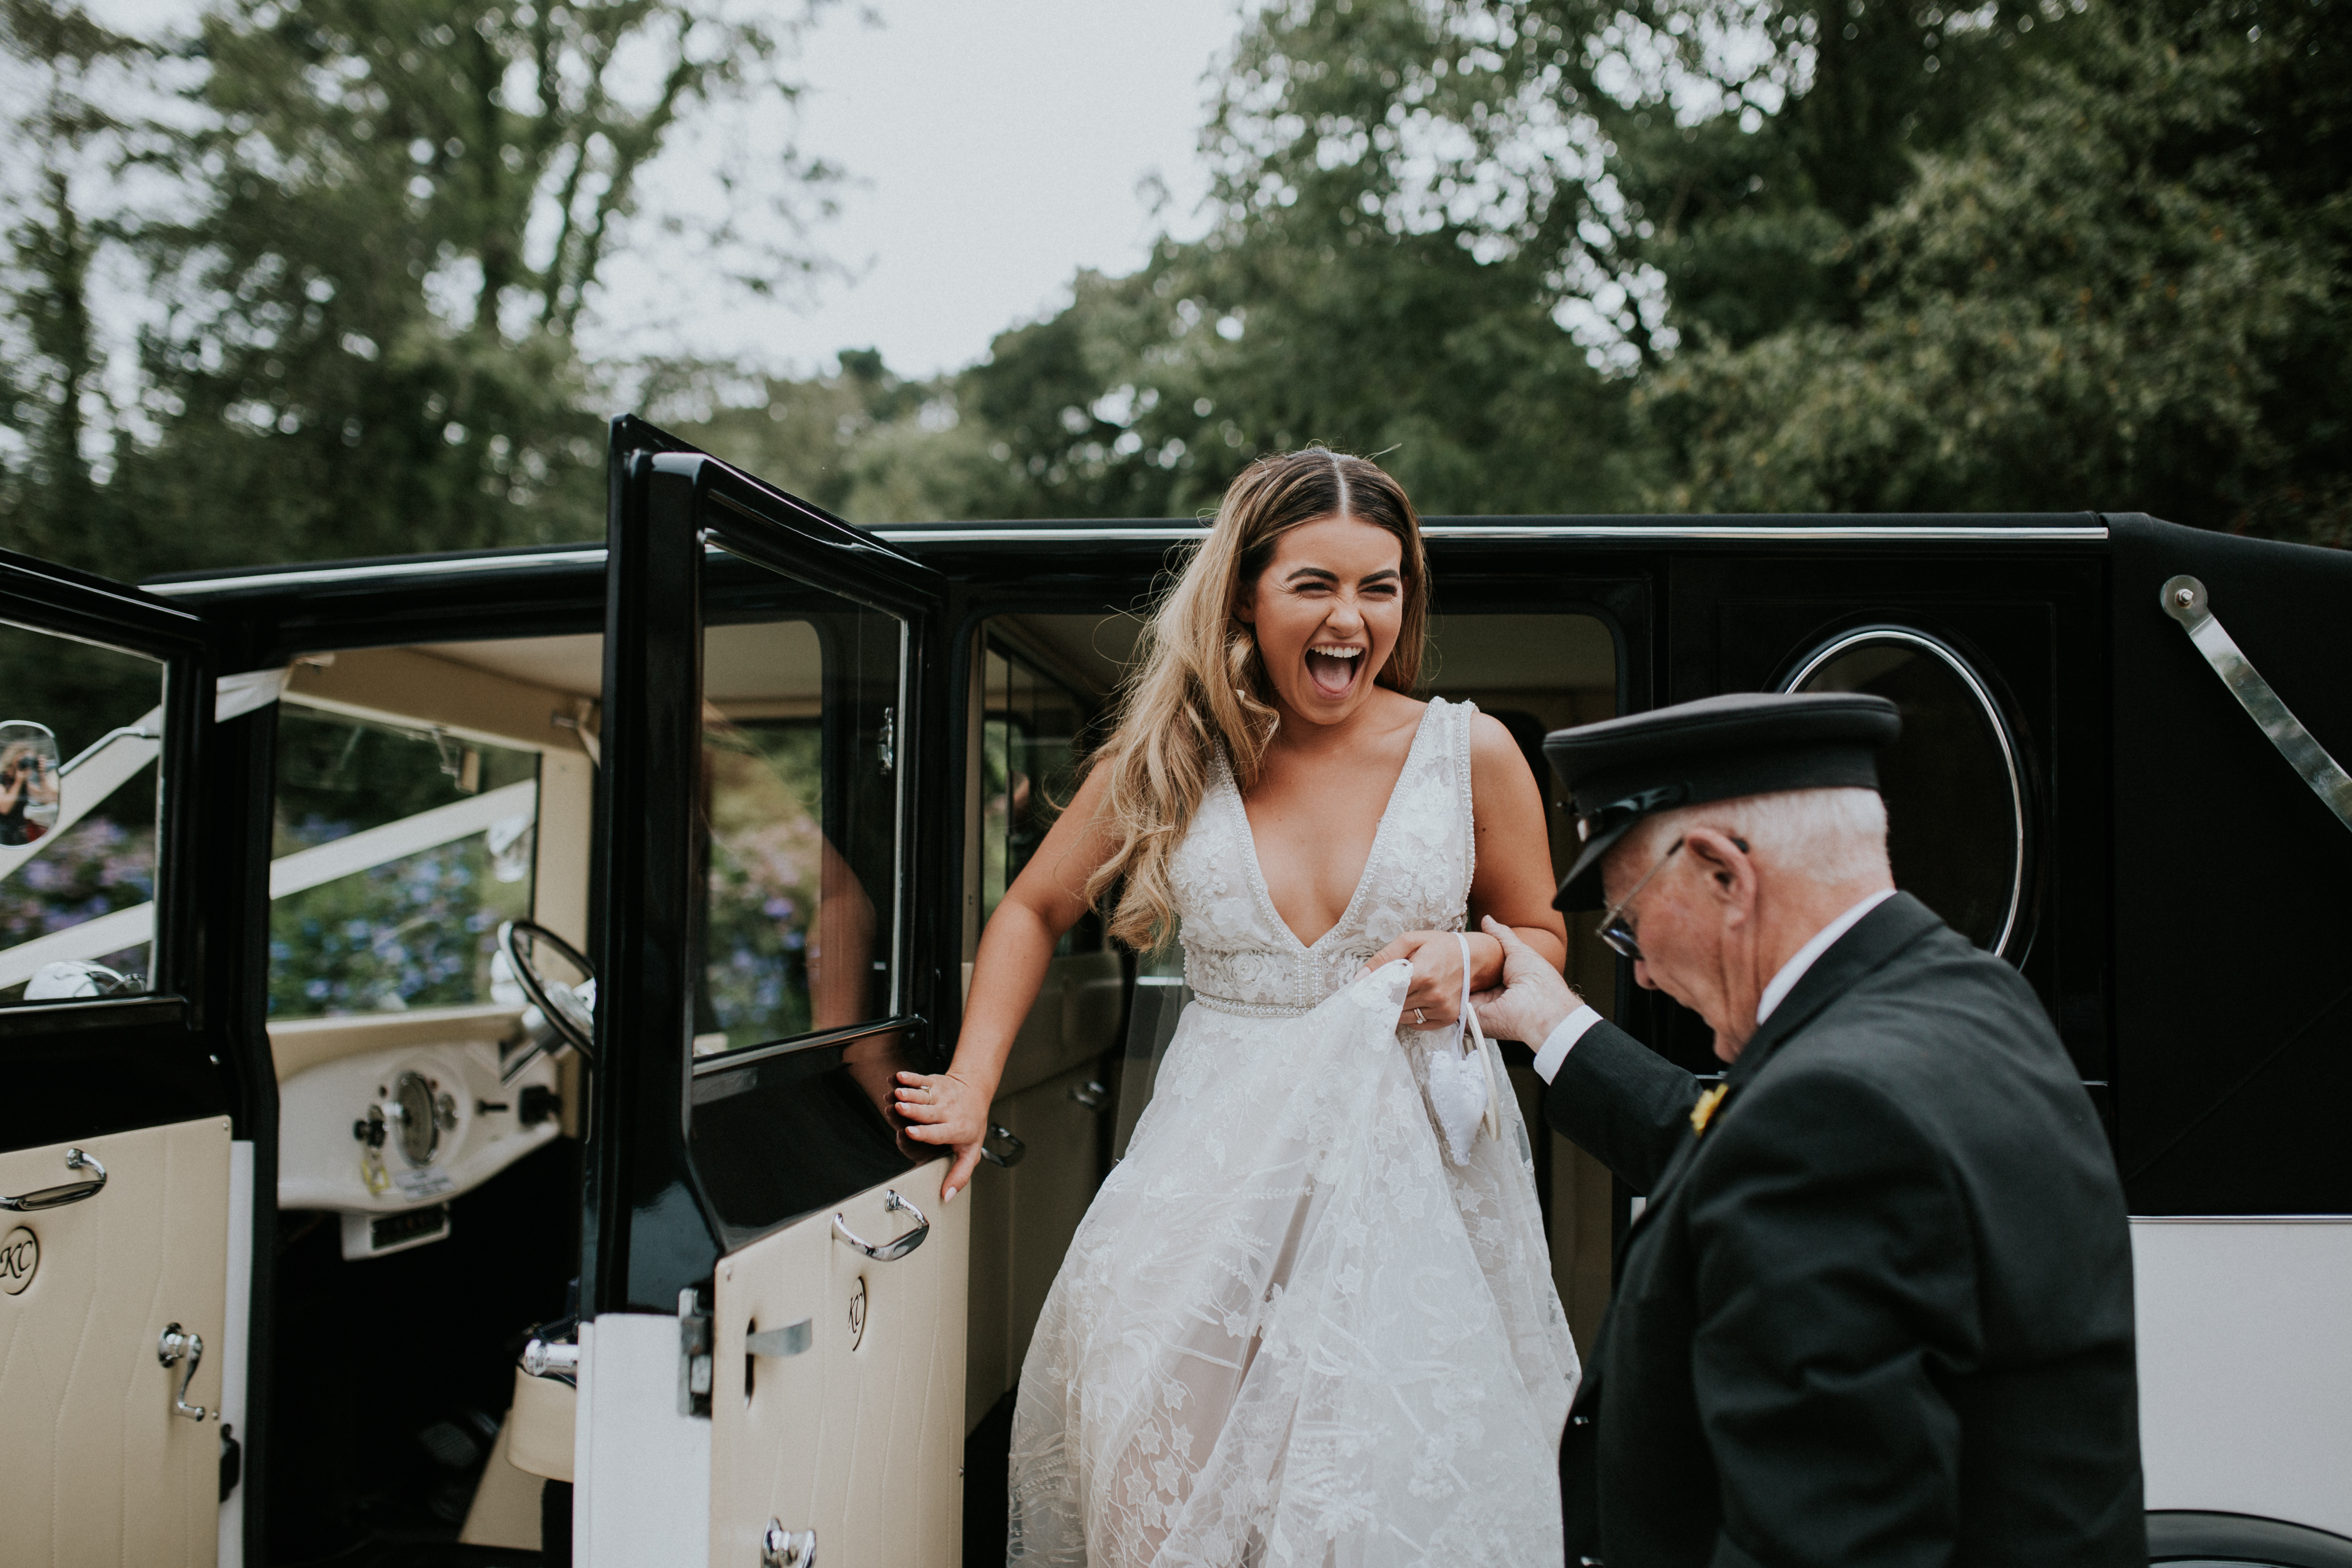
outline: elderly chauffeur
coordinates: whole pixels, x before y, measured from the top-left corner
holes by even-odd
[[[1874,753],[1900,730],[1894,704],[1861,694],[1717,697],[1552,735],[1546,752],[1575,795],[1586,847],[1556,900],[1565,910],[1609,905],[1602,934],[1635,963],[1635,978],[1701,1014],[1728,1069],[1711,1088],[1599,1018],[1538,955],[1488,922],[1507,953],[1504,986],[1478,1001],[1489,1033],[1536,1043],[1549,1122],[1649,1199],[1620,1247],[1614,1296],[1562,1444],[1569,1563],[1655,1565],[2145,1563],[2128,1241],[2120,1188],[2092,1105],[2032,990],[2010,966],[1975,948],[1891,882]]]

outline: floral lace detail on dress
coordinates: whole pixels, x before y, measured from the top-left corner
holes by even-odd
[[[1203,1006],[1254,1018],[1302,1016],[1349,982],[1367,960],[1398,936],[1417,930],[1462,930],[1472,871],[1467,742],[1475,705],[1432,700],[1421,719],[1349,906],[1335,925],[1312,944],[1302,943],[1280,918],[1266,889],[1244,804],[1225,755],[1217,753],[1210,790],[1171,864],[1171,878],[1181,926],[1187,983]]]
[[[1576,1352],[1550,1278],[1527,1133],[1514,1096],[1503,1098],[1503,1138],[1479,1137],[1465,1166],[1446,1160],[1424,1104],[1428,1051],[1452,1047],[1453,1032],[1399,1028],[1410,966],[1399,962],[1356,979],[1366,957],[1407,931],[1462,928],[1471,872],[1470,707],[1433,701],[1423,718],[1348,912],[1320,941],[1302,944],[1272,910],[1232,775],[1222,767],[1172,866],[1190,983],[1200,994],[1181,1016],[1141,1121],[1083,1221],[1040,1315],[1024,1368],[1012,1438],[1008,1563],[1072,1568],[1556,1568],[1562,1556],[1556,1449],[1578,1374]]]

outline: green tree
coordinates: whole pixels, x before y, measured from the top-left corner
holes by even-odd
[[[2344,365],[2352,344],[2352,62],[2337,8],[2300,0],[2181,0],[2097,8],[2071,22],[2066,50],[2032,62],[1952,150],[1923,158],[1916,180],[1835,251],[1853,272],[1853,320],[1687,351],[1642,392],[1647,422],[1672,445],[1685,477],[1673,497],[1685,504],[1757,510],[2145,509],[2182,521],[2345,542],[2352,495]]]
[[[102,103],[149,61],[137,41],[100,26],[79,6],[58,7],[29,0],[0,3],[0,54],[23,79],[24,96],[6,125],[21,160],[0,200],[8,223],[0,260],[0,292],[7,310],[0,323],[0,428],[9,439],[0,449],[0,515],[16,547],[51,554],[68,550],[100,502],[92,465],[120,433],[103,378],[104,354],[91,320],[90,275],[102,252],[121,247],[109,175],[129,150],[131,129]]]
[[[1212,227],[1199,242],[1164,243],[1134,278],[1080,276],[1063,312],[1005,334],[955,385],[966,455],[950,474],[982,480],[966,502],[1054,515],[1186,511],[1209,503],[1249,457],[1314,439],[1382,455],[1432,510],[1549,511],[1625,508],[1671,489],[1670,451],[1626,416],[1636,387],[1673,362],[1678,343],[1728,344],[1853,318],[1853,264],[1836,244],[1906,186],[1916,156],[1958,135],[1984,93],[2016,69],[2040,13],[2011,0],[1956,16],[1930,5],[1846,0],[1762,5],[1754,0],[1312,0],[1266,7],[1245,22],[1202,142],[1216,171]]]
[[[621,243],[646,231],[637,210],[648,162],[694,117],[796,94],[784,71],[803,11],[763,17],[703,0],[397,0],[396,5],[222,0],[177,49],[191,79],[179,105],[151,117],[117,163],[181,195],[182,213],[130,231],[161,313],[140,335],[136,367],[152,426],[113,462],[102,524],[51,538],[26,526],[56,496],[51,469],[28,459],[7,536],[121,576],[183,565],[472,546],[593,533],[601,510],[601,430],[589,407],[614,388],[579,353],[578,331]],[[805,253],[751,243],[736,220],[757,199],[803,219],[822,204],[828,170],[772,147],[718,169],[730,203],[692,241],[745,284],[772,289],[815,265]],[[55,426],[66,406],[54,374],[33,420]],[[62,47],[19,29],[34,51],[62,58]],[[26,16],[67,15],[35,0],[15,0]]]

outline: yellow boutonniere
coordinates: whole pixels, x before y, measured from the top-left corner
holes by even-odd
[[[1703,1133],[1718,1106],[1728,1091],[1728,1085],[1720,1083],[1701,1093],[1689,1116],[1695,1137]]]

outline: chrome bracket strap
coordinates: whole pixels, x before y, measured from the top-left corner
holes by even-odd
[[[2206,588],[2198,578],[2183,574],[2168,579],[2160,591],[2162,609],[2186,629],[2196,648],[2275,748],[2347,830],[2352,828],[2352,778],[2287,707],[2252,664],[2212,612]]]

